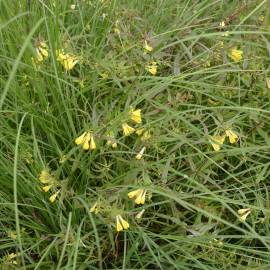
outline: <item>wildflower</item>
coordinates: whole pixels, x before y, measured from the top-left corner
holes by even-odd
[[[139,160],[141,159],[143,155],[146,148],[147,147],[143,147],[140,151],[136,156],[136,159]]]
[[[243,208],[245,209],[240,209],[237,211],[239,216],[239,220],[242,222],[246,222],[245,221],[247,217],[251,212],[251,209],[249,208]]]
[[[146,191],[145,189],[139,189],[132,191],[128,193],[128,197],[131,199],[135,198],[135,203],[138,204],[143,204],[145,203]]]
[[[92,150],[96,149],[96,146],[93,135],[89,132],[85,132],[74,140],[77,145],[81,145],[82,143],[82,148],[85,150],[90,150],[88,149]]]
[[[93,213],[97,214],[99,211],[99,210],[97,202],[96,201],[92,207],[91,207],[89,211],[92,213]]]
[[[9,238],[14,239],[12,240],[16,240],[17,236],[17,235],[16,231],[9,231],[7,234]]]
[[[229,55],[231,59],[235,62],[240,62],[238,61],[242,60],[243,56],[241,55],[243,55],[243,51],[241,50],[239,50],[235,48],[234,47],[231,51],[230,55]]]
[[[7,254],[5,257],[6,261],[11,262],[13,264],[17,265],[17,261],[15,259],[17,256],[17,254],[13,253],[9,253],[11,254]]]
[[[76,4],[71,4],[70,7],[71,10],[75,10],[76,6]]]
[[[57,50],[56,53],[57,57],[57,61],[58,61],[63,65],[64,69],[68,71],[74,68],[74,67],[79,61],[78,57],[75,56],[70,54],[65,54],[63,50]]]
[[[128,136],[135,132],[135,129],[127,124],[128,123],[123,123],[122,126],[123,131],[124,135],[124,136]]]
[[[231,144],[233,144],[237,142],[238,138],[237,134],[233,131],[231,129],[227,129],[226,131],[225,129],[225,133],[228,138],[229,136],[229,140]]]
[[[228,37],[229,35],[229,31],[226,31],[222,33],[223,38],[224,37]]]
[[[139,136],[141,136],[145,130],[144,128],[139,128],[141,129],[136,130],[136,134]]]
[[[214,151],[220,151],[221,147],[221,146],[224,142],[225,138],[225,135],[221,135],[223,136],[211,136],[210,138],[210,142],[212,146],[214,149]]]
[[[151,47],[148,43],[146,39],[144,42],[144,48],[146,52],[150,52],[153,51],[153,47]]]
[[[53,178],[49,172],[49,170],[47,169],[43,169],[40,174],[39,179],[40,182],[44,184],[46,184],[52,182],[54,178]]]
[[[129,223],[122,218],[121,215],[117,215],[116,218],[116,231],[118,232],[129,228]]]
[[[89,149],[92,150],[96,149],[96,146],[93,135],[91,135],[90,140],[90,142]]]
[[[146,66],[146,70],[152,74],[152,75],[156,75],[157,73],[157,63],[155,62],[151,62],[150,65]]]
[[[220,28],[225,28],[225,25],[226,27],[225,21],[221,21],[219,24]]]
[[[52,204],[56,199],[56,198],[58,195],[60,191],[59,189],[57,192],[50,196],[49,200]]]
[[[145,131],[141,137],[142,142],[143,141],[147,141],[146,140],[150,139],[151,135],[150,131],[146,130],[148,131]]]
[[[38,62],[42,62],[42,61],[46,60],[46,59],[48,56],[48,49],[47,44],[43,41],[39,41],[35,49],[36,51],[36,56],[35,60]]]
[[[53,184],[50,185],[49,185],[42,187],[42,188],[44,192],[48,192],[53,186]]]
[[[141,211],[136,214],[135,219],[141,219],[145,211],[145,209],[142,209]]]
[[[114,140],[114,135],[112,131],[107,134],[107,135],[109,138],[107,141],[106,145],[112,146],[112,148],[116,148],[117,146],[117,144]]]
[[[141,109],[134,110],[132,109],[129,113],[131,120],[133,120],[135,123],[140,124],[142,122],[141,115]]]

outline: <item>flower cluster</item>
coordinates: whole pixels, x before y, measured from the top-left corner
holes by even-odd
[[[210,142],[215,152],[216,151],[220,151],[221,147],[222,146],[224,142],[226,137],[228,137],[231,144],[235,144],[236,143],[238,139],[238,135],[231,129],[226,129],[224,134],[222,135],[210,136]]]

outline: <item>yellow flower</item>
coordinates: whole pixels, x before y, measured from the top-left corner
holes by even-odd
[[[235,62],[240,62],[238,61],[242,60],[243,56],[241,55],[243,55],[243,51],[241,50],[239,50],[235,48],[233,48],[230,53],[230,55],[229,55],[231,59]]]
[[[135,219],[141,219],[145,211],[145,209],[142,209],[141,211],[136,214]]]
[[[219,25],[221,27],[219,28],[224,28],[226,26],[225,21],[221,21]]]
[[[99,211],[99,210],[97,202],[96,201],[92,207],[91,207],[89,211],[92,213],[93,213],[97,214]]]
[[[233,144],[237,142],[238,138],[237,134],[233,131],[231,129],[227,129],[226,131],[225,129],[225,133],[228,138],[229,136],[229,140],[231,144]]]
[[[128,123],[123,123],[122,126],[123,131],[124,135],[124,136],[128,136],[135,132],[135,129],[127,124]]]
[[[144,47],[145,51],[151,52],[152,50],[153,52],[153,47],[150,46],[146,40],[144,42]]]
[[[133,120],[135,123],[140,124],[142,122],[141,115],[141,109],[134,110],[132,109],[129,113],[131,120]]]
[[[147,147],[143,147],[140,151],[136,156],[136,159],[139,160],[141,159],[143,155],[146,148]]]
[[[36,53],[36,61],[38,62],[42,62],[44,59],[45,61],[48,56],[48,48],[46,43],[42,41],[38,42],[36,49],[35,47]]]
[[[116,218],[116,231],[119,232],[125,229],[128,229],[129,227],[129,223],[122,218],[121,215],[117,215]]]
[[[145,131],[142,136],[141,139],[142,141],[146,141],[146,140],[150,139],[151,135],[150,131]]]
[[[42,188],[44,192],[48,192],[53,186],[54,185],[49,185],[42,187]]]
[[[143,204],[145,203],[146,191],[145,189],[139,189],[132,191],[128,193],[128,197],[131,199],[135,198],[135,203],[138,204]]]
[[[120,35],[120,31],[119,28],[116,27],[113,29],[116,34],[119,35]]]
[[[49,170],[45,169],[43,169],[40,174],[39,179],[40,182],[44,184],[52,182],[53,179],[49,172]]]
[[[63,50],[56,50],[57,60],[61,63],[65,70],[69,71],[70,70],[74,68],[74,67],[79,61],[78,57],[75,56],[70,54],[65,54]]]
[[[221,147],[221,146],[224,142],[225,138],[225,135],[221,135],[223,136],[211,136],[210,138],[210,142],[212,146],[214,149],[214,151],[220,151]]]
[[[151,62],[150,65],[146,66],[146,70],[152,74],[152,75],[156,75],[157,73],[157,63],[155,62]]]
[[[8,237],[14,240],[17,238],[17,234],[16,231],[9,231],[8,233]]]
[[[92,150],[96,149],[96,146],[93,135],[91,135],[90,142],[90,144],[89,149]]]
[[[76,4],[71,4],[70,7],[71,10],[75,10],[76,6]]]
[[[7,254],[5,257],[6,260],[11,263],[17,265],[17,261],[15,259],[17,256],[17,254],[13,253],[9,253],[11,254]]]
[[[246,222],[245,221],[247,217],[251,212],[251,209],[249,208],[245,208],[243,209],[239,209],[238,212],[239,216],[239,220],[242,222]]]
[[[96,145],[93,137],[90,132],[85,132],[74,140],[77,145],[81,145],[82,143],[82,148],[85,150],[91,149],[95,149],[96,147]]]
[[[49,200],[52,204],[56,199],[56,198],[58,195],[60,191],[59,189],[57,192],[50,196]]]
[[[136,134],[139,136],[141,136],[145,130],[144,128],[139,128],[141,129],[136,130]]]

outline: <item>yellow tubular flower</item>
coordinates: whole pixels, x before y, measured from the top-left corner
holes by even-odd
[[[147,147],[143,147],[140,151],[136,156],[136,159],[139,160],[141,159],[143,155],[146,148]]]
[[[128,193],[128,197],[131,199],[135,198],[135,203],[138,204],[144,204],[145,202],[146,190],[144,189],[139,189],[132,191]]]
[[[57,57],[57,61],[59,61],[61,63],[65,70],[69,71],[70,70],[74,68],[74,67],[79,61],[78,57],[75,56],[70,54],[65,54],[63,50],[57,50],[56,53]]]
[[[42,188],[44,192],[48,192],[53,186],[54,185],[49,185],[42,187]]]
[[[57,192],[50,196],[49,200],[52,204],[56,199],[56,198],[58,195],[60,191],[59,189]]]
[[[145,211],[145,209],[142,209],[141,211],[136,214],[135,219],[141,219]]]
[[[150,46],[146,40],[144,42],[144,49],[149,52],[153,51],[153,47]]]
[[[89,211],[92,213],[93,213],[97,214],[99,211],[98,207],[96,206],[98,206],[97,201],[90,209]]]
[[[214,151],[220,151],[221,147],[221,146],[224,142],[225,138],[225,135],[221,135],[223,136],[211,136],[210,138],[210,142],[212,146],[214,149]]]
[[[123,131],[124,135],[124,136],[128,136],[135,132],[135,129],[127,124],[128,123],[123,123],[122,126]]]
[[[87,132],[85,136],[85,139],[83,145],[83,149],[86,150],[90,149],[90,146],[89,141],[90,143],[91,136],[90,132]]]
[[[141,109],[134,110],[132,109],[129,113],[130,117],[135,123],[140,124],[142,122],[141,115]]]
[[[146,70],[152,74],[152,75],[156,75],[157,73],[157,63],[155,62],[151,62],[151,64],[147,66],[146,65]]]
[[[116,218],[116,231],[118,232],[123,230],[122,224],[120,223],[119,216],[121,215],[117,215]]]
[[[239,216],[239,220],[242,222],[246,222],[245,221],[247,217],[251,212],[251,209],[249,208],[245,208],[243,209],[239,209],[238,212]]]
[[[83,144],[85,140],[86,131],[85,133],[84,131],[84,133],[75,139],[75,143],[78,145]]]
[[[233,144],[237,142],[238,138],[237,134],[233,131],[230,129],[229,129],[225,131],[226,136],[229,137],[229,140],[231,144]]]
[[[121,224],[123,229],[128,229],[129,227],[129,223],[122,218],[121,215],[118,215],[118,218]]]
[[[233,48],[230,53],[230,55],[229,55],[231,59],[235,62],[240,62],[238,61],[242,60],[243,56],[241,55],[243,55],[243,51],[241,50],[239,50],[235,48]]]
[[[49,183],[52,181],[52,178],[48,170],[47,169],[43,169],[40,174],[39,179],[40,182],[44,184]]]
[[[90,143],[89,149],[92,150],[96,149],[96,145],[94,139],[94,138],[91,134]]]

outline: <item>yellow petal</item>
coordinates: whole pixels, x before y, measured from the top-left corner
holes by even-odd
[[[142,122],[141,117],[141,109],[136,109],[138,110],[131,110],[129,113],[130,117],[135,123],[140,124]]]
[[[112,148],[117,148],[117,143],[113,143],[112,146]]]
[[[249,208],[243,208],[245,209],[240,209],[237,211],[239,215],[243,215],[246,214],[246,213],[251,211],[251,209]]]
[[[126,229],[130,228],[129,227],[129,223],[126,221],[119,215],[119,219],[121,223],[123,228]]]
[[[93,213],[93,212],[97,214],[98,212],[97,206],[97,202],[90,208],[90,212]]]
[[[138,196],[135,201],[136,204],[144,204],[145,202],[146,190],[142,190],[142,191]]]
[[[141,136],[143,133],[145,129],[143,128],[141,128],[137,130],[136,133],[138,136]]]
[[[83,149],[86,150],[90,149],[90,144],[89,144],[91,137],[91,136],[90,132],[87,132],[85,136],[85,140],[83,144]]]
[[[48,56],[48,50],[44,48],[40,47],[38,49],[40,53],[45,57],[43,58],[47,58]]]
[[[141,219],[145,211],[145,209],[143,209],[138,213],[136,214],[135,219]]]
[[[48,192],[53,186],[54,185],[49,185],[42,187],[42,188],[44,192]]]
[[[94,138],[95,137],[91,136],[89,149],[92,150],[96,149],[96,145],[94,139]]]
[[[143,155],[146,148],[147,147],[143,147],[140,151],[136,156],[136,159],[139,160],[141,159]]]
[[[52,204],[56,199],[56,198],[58,195],[60,191],[61,190],[58,191],[52,195],[50,196],[49,200]]]
[[[121,224],[119,219],[119,215],[117,215],[116,218],[116,231],[118,232],[123,230],[123,228]]]
[[[84,132],[84,133],[75,139],[75,143],[78,145],[82,144],[83,142],[84,144],[86,132]]]
[[[135,129],[127,124],[128,123],[124,123],[123,125],[122,123],[122,127],[124,135],[124,136],[128,136],[134,132],[135,132]]]
[[[43,169],[40,174],[39,179],[40,182],[44,184],[46,184],[52,182],[53,178],[52,177],[47,169]]]
[[[240,62],[238,61],[242,60],[243,51],[242,50],[238,50],[235,48],[233,48],[230,53],[230,55],[229,55],[231,59],[235,62]]]
[[[36,58],[38,62],[44,61],[43,60],[43,56],[39,51],[37,47],[36,49]]]
[[[128,197],[131,199],[138,196],[143,190],[144,189],[139,189],[132,191],[128,193]]]
[[[144,49],[149,52],[153,51],[153,47],[150,46],[146,40],[145,40],[144,44],[145,42],[144,47]]]
[[[74,67],[78,62],[79,61],[73,58],[68,58],[62,61],[62,66],[63,64],[64,69],[68,71],[74,68]]]
[[[225,131],[227,137],[229,137],[229,140],[231,144],[233,144],[237,142],[238,138],[237,134],[233,131],[230,129],[229,129]]]
[[[145,131],[142,137],[141,138],[142,141],[145,141],[151,138],[151,134],[150,131]]]
[[[152,75],[156,75],[157,73],[157,63],[156,62],[152,62],[149,66],[146,66],[146,70],[152,74]]]
[[[244,222],[245,222],[246,219],[251,212],[250,208],[249,210],[244,213],[245,214],[240,215],[239,220],[239,221]],[[239,209],[242,210],[244,209]]]
[[[219,151],[221,149],[221,145],[223,144],[225,139],[225,135],[221,136],[211,136],[210,138],[210,142],[212,146],[214,149],[214,151]]]

